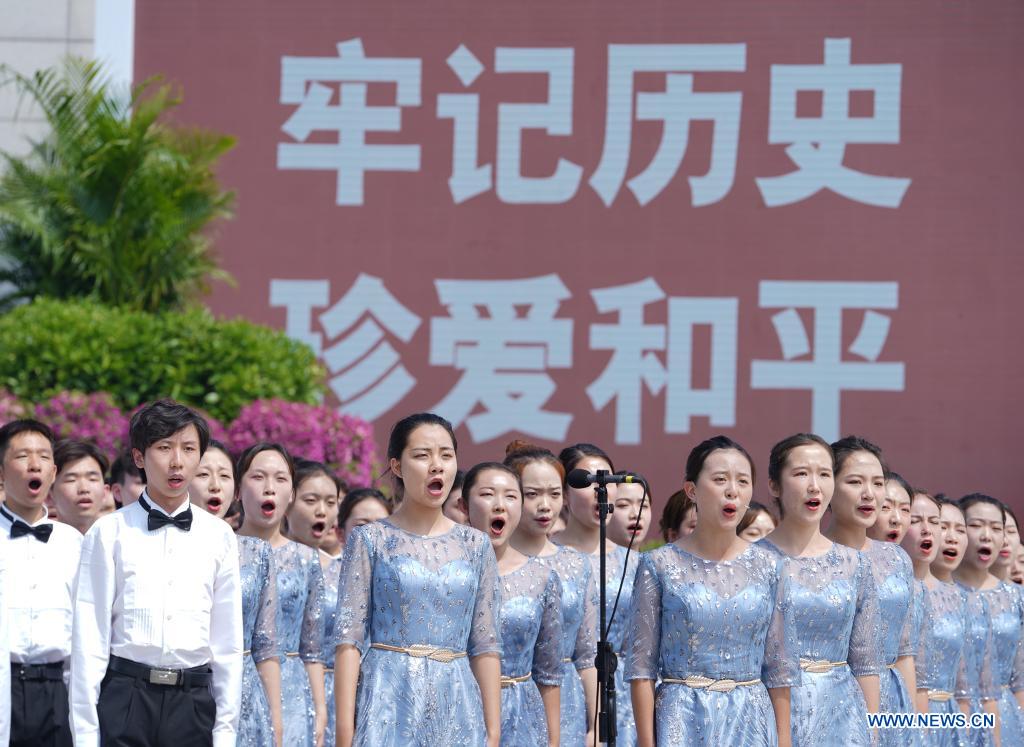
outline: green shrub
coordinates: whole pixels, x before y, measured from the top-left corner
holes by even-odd
[[[35,403],[63,391],[109,392],[119,406],[128,411],[143,402],[165,395],[202,408],[218,419],[230,422],[244,405],[256,399],[279,398],[297,402],[316,403],[324,393],[324,373],[311,349],[277,331],[242,320],[218,321],[204,309],[153,314],[106,307],[94,302],[40,299],[0,316],[0,388]]]

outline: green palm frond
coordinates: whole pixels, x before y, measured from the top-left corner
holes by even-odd
[[[32,145],[30,153],[20,159],[0,152],[0,276],[13,289],[0,296],[0,309],[39,296],[62,298],[86,297],[147,312],[186,306],[208,291],[210,280],[231,280],[219,267],[206,231],[213,220],[232,216],[233,193],[220,190],[214,170],[220,157],[234,146],[234,139],[220,134],[170,127],[163,122],[163,115],[181,102],[171,87],[151,78],[133,89],[130,97],[116,97],[100,64],[69,57],[63,66],[24,76],[0,65],[0,85],[10,85],[39,108],[49,125],[49,135]]]

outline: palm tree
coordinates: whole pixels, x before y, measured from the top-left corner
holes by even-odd
[[[70,57],[60,68],[45,69],[28,78],[0,66],[0,85],[12,85],[41,109],[50,131],[23,159],[0,152],[0,281],[9,285],[0,292],[0,311],[39,296],[59,298],[87,297],[106,303],[148,312],[185,307],[207,291],[210,279],[231,279],[219,267],[204,229],[215,218],[230,217],[234,194],[220,190],[213,171],[218,158],[235,144],[233,137],[166,126],[160,117],[180,102],[167,85],[157,87],[152,79],[136,87],[128,101],[115,95],[98,64]]]

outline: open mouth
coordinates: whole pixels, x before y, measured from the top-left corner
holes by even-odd
[[[873,505],[869,505],[865,504],[858,507],[857,511],[863,516],[868,517],[874,517],[875,512],[875,508]]]
[[[732,504],[726,504],[722,510],[723,515],[728,518],[734,518],[737,514],[737,507]]]
[[[805,505],[808,509],[812,511],[816,511],[820,509],[821,505],[821,499],[813,498],[805,501]]]
[[[175,475],[168,477],[167,483],[170,488],[175,490],[180,488],[184,486],[185,482],[183,477]]]
[[[491,535],[496,537],[501,536],[506,526],[506,519],[503,517],[493,517],[490,523],[490,531]]]
[[[264,516],[269,518],[273,516],[276,509],[276,503],[271,500],[267,500],[261,503],[261,512]]]
[[[933,547],[933,542],[929,539],[920,541],[919,547],[922,553],[926,555],[930,554]]]
[[[899,534],[900,534],[898,530],[890,530],[886,535],[887,541],[892,542],[897,542],[899,538]]]
[[[41,489],[43,483],[41,479],[37,478],[33,478],[28,481],[28,487],[31,493],[38,493]]]
[[[984,561],[990,560],[992,557],[992,550],[989,548],[983,547],[978,549],[977,554],[980,559]]]
[[[443,479],[439,477],[435,477],[427,483],[427,487],[428,493],[434,497],[440,497],[443,495],[444,487],[444,483]]]
[[[955,548],[946,548],[942,551],[942,555],[949,560],[953,560],[957,559],[959,555],[959,551]]]
[[[636,522],[634,522],[627,525],[627,529],[629,533],[637,534],[641,532],[643,528],[641,524]]]
[[[206,508],[208,512],[216,514],[220,509],[223,504],[222,498],[214,496],[210,496],[207,500]]]
[[[326,529],[326,521],[315,521],[311,526],[311,531],[312,535],[316,538],[322,537]]]

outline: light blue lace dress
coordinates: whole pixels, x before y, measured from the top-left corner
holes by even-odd
[[[917,593],[912,563],[906,552],[896,543],[871,540],[869,546],[863,553],[870,561],[878,595],[881,644],[884,668],[880,675],[880,713],[913,713],[916,709],[901,673],[894,666],[898,657],[916,655],[919,630],[916,623],[919,618],[914,611],[914,603]],[[880,729],[879,744],[883,747],[902,747],[919,744],[920,731],[915,729]]]
[[[598,592],[589,557],[571,548],[560,546],[555,554],[538,558],[558,574],[562,589],[562,677],[560,693],[560,746],[565,747],[584,747],[587,729],[587,714],[583,688],[578,672],[595,666]]]
[[[608,637],[618,658],[618,665],[615,673],[617,738],[616,743],[618,747],[635,747],[637,740],[636,727],[633,713],[630,687],[625,675],[625,644],[628,639],[629,615],[634,584],[641,554],[635,547],[629,554],[628,567],[623,581],[623,567],[626,561],[626,547],[616,547],[615,551],[609,554],[606,560],[608,581],[606,586],[607,614],[611,615],[621,581],[622,586],[617,609],[608,631]],[[599,559],[595,556],[593,566],[596,574],[599,567]]]
[[[460,747],[485,745],[486,735],[480,691],[470,667],[469,657],[502,652],[498,624],[499,597],[497,567],[491,544],[483,532],[458,524],[442,536],[426,537],[404,531],[385,519],[357,528],[345,546],[335,633],[335,646],[350,645],[362,649],[367,641],[372,641],[362,662],[356,695],[355,747],[406,747],[410,745]],[[434,647],[467,654],[449,661],[376,648],[378,644],[406,648],[416,645]]]
[[[273,744],[273,730],[267,696],[255,665],[277,655],[277,595],[274,556],[271,546],[265,541],[254,537],[238,536],[243,622],[244,647],[248,653],[244,656],[241,706],[236,744],[240,747],[265,747]]]
[[[766,688],[794,687],[800,679],[792,616],[788,614],[782,568],[786,560],[753,544],[732,561],[712,562],[691,554],[672,543],[643,554],[633,592],[630,614],[626,677],[630,680],[661,680],[655,695],[655,726],[658,745],[724,747],[762,747],[778,744],[774,711]],[[733,690],[705,689],[674,682],[691,676],[740,682],[759,680],[756,684],[736,686]]]
[[[955,695],[959,699],[967,700],[971,713],[981,713],[983,709],[982,700],[995,697],[995,693],[991,627],[989,616],[989,599],[997,590],[978,591],[957,581],[957,585],[966,596],[966,634],[960,666],[957,674]],[[993,731],[984,729],[973,729],[968,732],[968,744],[972,747],[989,747],[994,744]]]
[[[821,556],[795,558],[787,556],[769,540],[761,540],[758,545],[787,558],[786,572],[789,577],[787,596],[796,623],[798,655],[803,662],[846,662],[833,668],[815,667],[801,672],[800,685],[791,690],[791,727],[793,747],[870,747],[871,742],[866,723],[866,702],[855,676],[879,675],[883,667],[878,641],[878,599],[869,561],[855,550],[835,543]]]
[[[278,630],[280,641],[283,738],[282,744],[291,747],[312,746],[314,742],[314,709],[305,663],[322,662],[323,652],[323,578],[317,550],[290,540],[284,545],[274,549],[278,592]]]
[[[964,593],[956,584],[937,582],[935,588],[926,589],[923,622],[915,668],[918,689],[929,690],[929,713],[954,715],[960,712],[956,699],[945,699],[945,693],[955,693],[957,673],[961,662],[967,628],[966,598]],[[924,743],[938,747],[964,747],[968,744],[966,730],[951,728],[929,730]]]
[[[1024,622],[1024,604],[1018,586],[1003,581],[987,600],[992,633],[992,649],[995,657],[992,664],[993,694],[998,700],[1001,741],[1002,747],[1024,747],[1024,716],[1013,693],[1024,688],[1024,644],[1022,640],[1022,626]]]
[[[335,743],[335,716],[334,685],[334,630],[336,617],[340,575],[341,571],[341,557],[329,561],[326,567],[322,566],[324,578],[324,599],[323,608],[324,634],[323,638],[324,644],[323,660],[325,665],[325,696],[327,712],[327,724],[323,744],[327,747],[332,747]]]
[[[499,582],[501,600],[500,617],[502,648],[501,672],[503,679],[501,694],[501,744],[506,747],[519,747],[523,745],[546,746],[548,738],[546,717],[538,686],[560,686],[562,677],[561,654],[562,627],[561,586],[556,573],[533,557],[520,568],[500,577]],[[527,676],[531,678],[521,682],[513,680]]]

